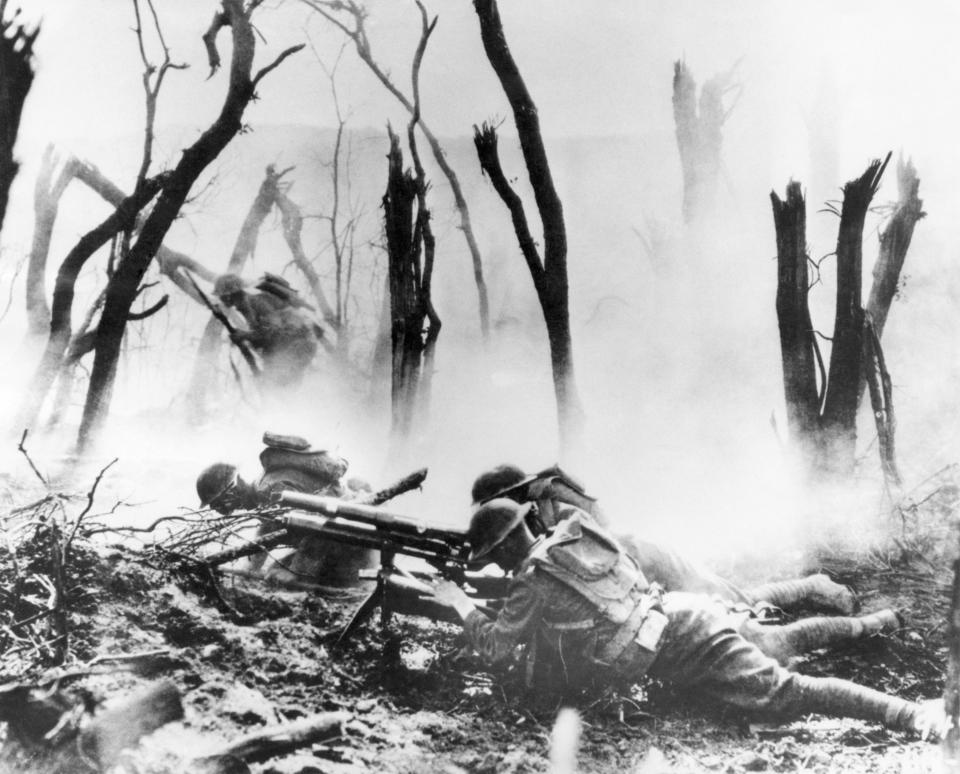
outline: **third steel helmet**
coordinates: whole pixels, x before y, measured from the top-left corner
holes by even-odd
[[[474,481],[471,491],[472,502],[476,506],[501,495],[506,490],[516,486],[529,478],[521,468],[512,464],[501,464],[480,474]]]
[[[238,481],[238,469],[233,465],[226,463],[214,463],[205,469],[198,477],[196,483],[197,493],[200,499],[201,507],[206,507],[231,488]]]
[[[470,545],[468,561],[473,562],[488,556],[491,551],[503,542],[514,529],[523,522],[526,515],[533,506],[529,503],[520,504],[507,498],[496,498],[484,504],[473,514],[468,531],[467,538]]]
[[[219,298],[235,295],[244,292],[244,285],[242,279],[237,275],[232,273],[229,273],[218,276],[214,284],[214,294]]]

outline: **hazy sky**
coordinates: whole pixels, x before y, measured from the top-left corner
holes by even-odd
[[[550,0],[503,0],[500,4],[507,36],[549,131],[555,134],[644,133],[668,117],[671,61],[684,55],[698,78],[706,78],[740,60],[745,100],[766,105],[771,126],[796,119],[818,70],[826,66],[835,73],[844,96],[886,90],[899,104],[869,118],[905,129],[911,122],[923,137],[944,116],[939,103],[959,85],[953,55],[960,10],[951,0],[928,0],[912,3],[867,1],[785,3],[779,0],[602,0],[598,4]],[[37,44],[39,73],[29,106],[28,133],[102,132],[137,126],[141,120],[140,65],[133,34],[131,0],[22,0],[28,18],[43,17],[43,32]],[[436,0],[427,7],[440,17],[422,71],[424,113],[442,135],[469,133],[470,125],[505,108],[482,51],[471,0]],[[159,121],[201,125],[219,102],[222,86],[216,80],[204,84],[205,64],[200,38],[217,4],[211,0],[156,0],[173,58],[191,64],[191,72],[172,73],[160,107]],[[307,65],[314,55],[306,50],[261,85],[261,102],[248,112],[251,122],[330,123],[329,98],[319,69]],[[419,20],[412,0],[370,0],[369,32],[375,54],[406,89],[410,56],[416,44]],[[302,42],[308,32],[325,60],[334,58],[339,40],[297,0],[271,0],[255,17],[266,42],[259,44],[258,61],[262,64],[286,46]],[[382,125],[394,107],[352,54],[344,59],[341,93],[358,124]],[[923,118],[913,109],[922,103],[928,110]],[[798,113],[788,111],[792,99]]]

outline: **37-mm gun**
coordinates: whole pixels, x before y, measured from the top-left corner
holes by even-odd
[[[380,567],[375,571],[376,587],[355,612],[337,640],[343,641],[380,606],[382,625],[387,625],[393,613],[421,615],[437,620],[457,620],[453,611],[429,598],[430,589],[426,582],[438,575],[453,580],[464,587],[482,610],[488,601],[502,599],[506,592],[507,579],[470,571],[466,560],[467,550],[466,531],[395,513],[379,507],[354,503],[329,497],[284,490],[279,497],[279,505],[296,510],[274,517],[274,522],[292,535],[311,535],[346,544],[374,549],[380,551]],[[398,554],[420,559],[432,566],[435,572],[413,571],[397,566],[395,560]]]

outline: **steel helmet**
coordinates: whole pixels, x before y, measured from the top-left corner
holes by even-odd
[[[472,563],[486,556],[506,539],[517,526],[524,522],[525,517],[534,505],[530,503],[520,504],[507,498],[496,498],[482,505],[474,514],[471,520],[467,534],[470,550],[467,560]]]
[[[242,280],[238,275],[231,273],[227,273],[217,277],[213,290],[215,295],[220,298],[233,295],[244,292],[244,285]]]
[[[196,488],[201,507],[206,507],[230,489],[238,480],[238,470],[234,465],[226,463],[214,463],[205,469],[198,477],[196,483]]]
[[[480,504],[497,496],[502,492],[521,483],[528,478],[522,469],[515,465],[509,464],[501,464],[479,475],[474,482],[471,491],[472,501],[474,505]]]

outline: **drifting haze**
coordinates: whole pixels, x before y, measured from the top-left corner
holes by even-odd
[[[570,463],[616,520],[717,551],[748,534],[752,540],[779,540],[800,510],[770,417],[784,430],[774,299],[776,276],[769,190],[783,191],[788,179],[813,180],[810,137],[824,83],[834,84],[839,116],[832,142],[838,158],[832,187],[807,191],[811,256],[832,251],[836,219],[814,212],[873,157],[902,148],[916,163],[928,217],[919,224],[904,272],[909,278],[886,327],[885,344],[900,420],[900,454],[909,487],[957,457],[958,298],[956,181],[960,165],[952,135],[960,75],[953,51],[960,10],[951,2],[893,3],[649,2],[607,0],[598,6],[541,0],[501,0],[506,35],[538,108],[567,221],[575,359],[588,417],[588,455]],[[426,464],[431,471],[424,493],[401,500],[403,508],[457,521],[465,516],[470,481],[484,466],[510,460],[535,469],[556,459],[555,414],[542,321],[506,212],[479,171],[470,140],[470,125],[510,112],[481,48],[471,2],[444,0],[430,8],[441,17],[422,68],[423,110],[464,184],[487,268],[497,339],[486,357],[481,355],[471,272],[445,179],[428,164],[438,252],[435,302],[444,323],[438,346],[433,423],[410,460],[387,459],[385,408],[317,377],[303,407],[272,417],[238,403],[226,371],[218,423],[185,429],[176,422],[204,314],[172,288],[169,309],[129,338],[106,455],[120,456],[125,488],[166,508],[192,504],[195,471],[220,456],[255,472],[259,435],[269,420],[339,450],[373,482]],[[131,4],[117,0],[24,0],[25,15],[45,19],[37,45],[37,76],[20,134],[21,163],[4,231],[0,279],[14,306],[0,324],[2,341],[31,370],[21,349],[23,278],[13,275],[32,237],[31,192],[40,152],[49,141],[97,164],[108,176],[129,188],[137,166],[143,110]],[[308,48],[266,78],[245,118],[254,130],[237,138],[204,178],[209,182],[166,241],[217,271],[223,268],[267,163],[295,167],[290,195],[309,214],[328,208],[331,107],[327,79]],[[722,218],[697,243],[680,239],[681,180],[670,109],[672,62],[683,56],[699,83],[739,62],[736,78],[744,87],[725,128]],[[191,68],[170,74],[160,102],[158,161],[168,164],[214,118],[223,95],[223,73],[207,80],[200,38],[216,5],[212,1],[156,1],[172,56]],[[379,201],[386,179],[384,124],[405,125],[405,116],[347,49],[337,85],[353,141],[352,199],[365,211],[361,238],[379,242]],[[292,0],[259,11],[258,64],[308,36],[328,65],[336,58],[341,39]],[[412,1],[370,2],[373,52],[403,85],[420,24]],[[50,262],[55,266],[80,234],[107,212],[102,204],[75,186],[63,200]],[[371,247],[357,258],[366,267],[357,312],[372,336],[379,251]],[[275,221],[268,220],[250,279],[289,260]],[[815,325],[828,335],[832,325],[832,262],[826,261],[823,286],[815,291]],[[658,272],[633,229],[665,233],[667,270]],[[509,120],[501,144],[507,176],[525,178]],[[865,283],[876,252],[877,214],[864,232]],[[876,200],[879,204],[897,196],[891,168]],[[304,237],[311,255],[323,249],[319,228]],[[7,383],[8,405],[16,405],[20,383]],[[84,279],[93,288],[103,260]],[[861,423],[865,450],[874,433]],[[875,451],[864,466],[873,475]]]

